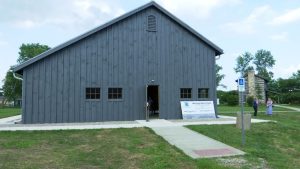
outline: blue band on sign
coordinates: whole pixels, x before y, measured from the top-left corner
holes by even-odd
[[[244,85],[244,80],[243,79],[239,79],[239,85]]]

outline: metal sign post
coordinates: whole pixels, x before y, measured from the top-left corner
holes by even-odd
[[[245,84],[245,79],[243,78],[239,78],[238,81],[238,86],[241,98],[241,115],[242,121],[241,119],[242,125],[242,145],[246,144],[245,143],[245,137],[244,122],[244,100]]]

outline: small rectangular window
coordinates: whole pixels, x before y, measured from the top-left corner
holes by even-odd
[[[86,88],[86,99],[100,99],[100,88],[94,88],[88,87],[90,88]]]
[[[181,88],[180,91],[180,98],[192,98],[192,88]]]
[[[198,98],[209,98],[209,92],[208,94],[209,90],[208,88],[199,88],[198,91]]]
[[[122,99],[122,88],[109,88],[108,91],[108,99]]]

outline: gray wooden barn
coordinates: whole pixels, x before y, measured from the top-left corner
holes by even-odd
[[[81,35],[47,51],[15,67],[14,71],[23,76],[22,113],[22,123],[50,123],[73,122],[114,121],[145,119],[145,103],[151,99],[153,112],[158,113],[157,118],[168,119],[182,119],[180,104],[181,100],[213,100],[216,104],[216,89],[215,58],[223,53],[223,50],[154,2],[150,2],[103,25]]]

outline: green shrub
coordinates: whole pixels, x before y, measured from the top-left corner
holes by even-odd
[[[287,104],[299,104],[300,102],[300,92],[288,92],[281,95],[281,102]]]
[[[239,102],[238,93],[236,90],[231,90],[233,91],[219,91],[218,90],[217,95],[220,100],[220,104],[225,105],[234,106],[238,105]]]
[[[247,102],[248,106],[252,107],[253,106],[254,98],[253,96],[248,96],[247,98]]]
[[[217,91],[217,96],[219,99],[221,105],[228,103],[227,102],[227,97],[226,99],[227,93],[226,91]]]
[[[238,105],[239,101],[239,99],[238,94],[230,93],[228,93],[227,98],[227,104],[230,106],[234,106]]]

